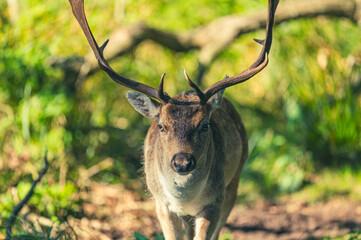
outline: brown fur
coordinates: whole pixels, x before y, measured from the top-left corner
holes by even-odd
[[[220,107],[214,111],[209,120],[210,110],[209,104],[200,106],[198,97],[194,95],[179,95],[172,102],[160,107],[159,119],[154,120],[145,139],[145,172],[147,185],[156,202],[158,216],[166,239],[182,239],[182,223],[184,223],[188,239],[199,239],[217,239],[220,230],[224,224],[236,200],[239,177],[248,154],[248,148],[246,132],[241,119],[232,105],[227,99],[223,99]],[[171,157],[178,152],[185,152],[193,154],[196,160],[196,167],[190,174],[182,175],[170,168]],[[203,122],[208,120],[210,127],[207,132],[202,132],[198,126]],[[164,132],[160,131],[157,124],[162,124]]]

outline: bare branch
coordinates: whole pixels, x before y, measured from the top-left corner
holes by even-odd
[[[45,153],[44,162],[44,166],[39,173],[38,177],[33,183],[30,190],[29,191],[21,202],[15,206],[14,207],[11,213],[10,217],[7,222],[6,231],[6,239],[11,239],[12,237],[12,227],[14,223],[16,218],[21,210],[28,201],[29,201],[33,194],[36,186],[41,180],[43,176],[44,176],[48,169],[48,165],[49,165],[47,158],[47,156]]]
[[[169,32],[165,30],[160,30],[149,26],[143,22],[134,24],[114,31],[109,38],[111,43],[104,52],[105,57],[109,60],[127,53],[137,47],[137,45],[146,40],[151,40],[165,47],[177,52],[186,52],[195,49],[199,49],[199,60],[200,72],[198,76],[197,83],[201,79],[208,66],[216,56],[241,35],[255,31],[265,27],[267,19],[266,9],[255,13],[243,15],[231,15],[216,19],[210,23],[192,30],[188,32],[180,33]],[[279,3],[275,21],[276,24],[288,21],[304,18],[313,18],[319,16],[340,17],[345,18],[361,26],[361,0],[292,0]],[[88,65],[88,71],[83,71],[81,78],[100,69],[96,60],[90,52],[84,59],[84,63]],[[79,64],[69,65],[70,69],[76,68],[76,72],[80,72]],[[64,68],[64,64],[60,67]],[[57,65],[55,61],[53,64]]]

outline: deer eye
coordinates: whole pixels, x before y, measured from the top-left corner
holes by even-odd
[[[207,122],[203,124],[202,127],[202,131],[207,132],[209,129],[209,123]]]
[[[158,124],[157,126],[160,131],[162,132],[166,131],[165,130],[162,124]]]

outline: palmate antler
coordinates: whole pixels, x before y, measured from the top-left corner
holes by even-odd
[[[103,56],[103,51],[107,44],[108,40],[100,47],[98,45],[92,34],[92,33],[88,25],[84,10],[84,4],[83,0],[69,0],[73,13],[80,25],[93,51],[101,69],[106,72],[111,79],[117,83],[139,92],[143,93],[153,98],[157,99],[164,104],[170,101],[172,99],[163,90],[164,74],[162,75],[158,89],[153,88],[149,86],[127,78],[116,73],[109,65]],[[200,104],[206,104],[209,99],[217,92],[230,86],[246,81],[262,70],[268,63],[268,57],[272,41],[272,29],[274,21],[274,16],[279,0],[268,0],[268,17],[266,29],[266,40],[254,40],[264,46],[257,60],[248,68],[242,72],[234,76],[222,80],[202,91],[196,84],[192,82],[186,73],[185,74],[188,83],[196,92],[200,99]]]

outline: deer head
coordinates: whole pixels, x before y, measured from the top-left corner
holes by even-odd
[[[266,36],[265,40],[255,40],[258,44],[264,45],[256,61],[248,68],[242,72],[232,77],[227,77],[204,90],[202,90],[192,81],[184,71],[187,82],[194,90],[192,94],[184,94],[171,98],[163,89],[164,78],[165,74],[161,76],[160,83],[158,89],[153,88],[149,86],[127,78],[116,73],[109,65],[103,56],[103,51],[109,41],[107,40],[100,48],[97,43],[88,25],[84,11],[84,5],[83,0],[69,0],[74,14],[82,29],[93,51],[101,69],[107,73],[112,80],[137,92],[127,91],[127,99],[138,112],[147,117],[155,119],[157,127],[156,129],[159,133],[159,140],[167,151],[165,156],[172,170],[184,175],[194,170],[206,153],[209,140],[212,133],[212,125],[211,118],[212,112],[220,106],[224,90],[228,87],[246,81],[265,68],[268,63],[268,57],[272,41],[272,30],[274,19],[274,15],[278,2],[269,0],[268,11],[268,19],[266,29]]]
[[[214,110],[218,108],[221,102],[224,90],[223,89],[209,99],[206,104],[200,104],[200,98],[192,91],[186,92],[173,98],[168,102],[160,103],[143,94],[131,91],[126,92],[128,100],[138,112],[147,117],[155,118],[156,124],[156,130],[159,135],[159,140],[166,151],[164,152],[166,161],[172,169],[180,174],[185,174],[191,172],[196,166],[198,159],[204,159],[207,152],[207,148],[211,135],[211,115]]]

